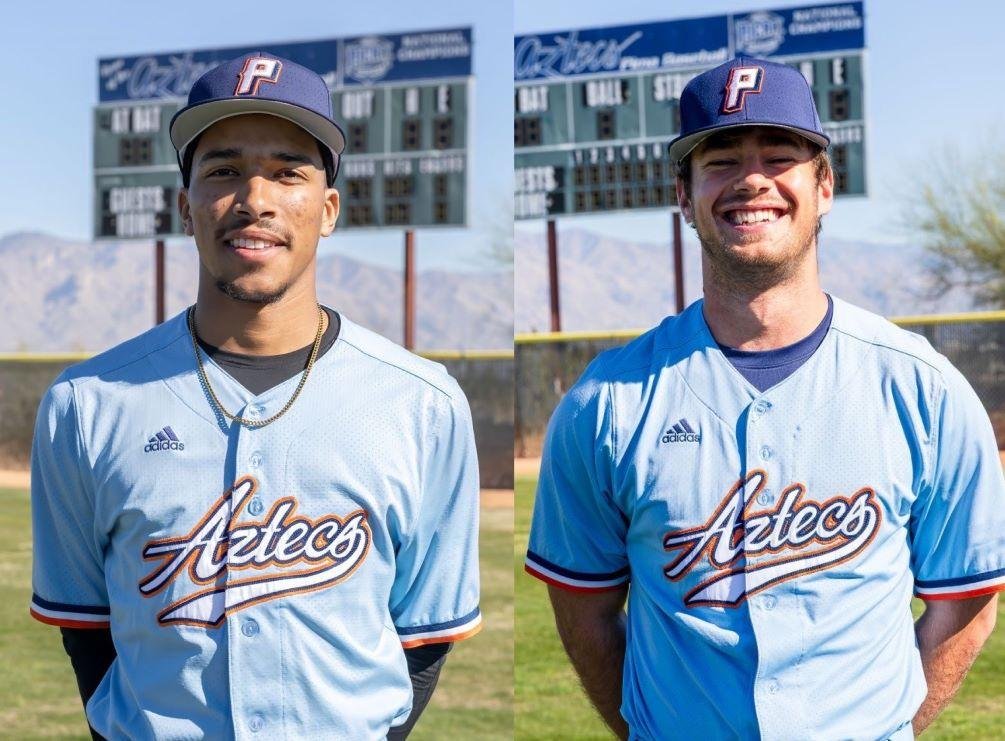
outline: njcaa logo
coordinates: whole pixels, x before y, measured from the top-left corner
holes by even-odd
[[[279,499],[261,521],[239,520],[257,489],[256,479],[246,475],[219,498],[186,536],[153,539],[143,547],[142,558],[161,562],[138,586],[144,597],[155,596],[185,571],[197,588],[194,592],[169,605],[157,615],[160,625],[183,624],[207,627],[218,627],[226,616],[252,605],[290,595],[318,591],[339,583],[349,577],[363,562],[368,552],[372,538],[365,510],[356,510],[343,517],[329,514],[313,519],[296,514],[297,500],[290,496]],[[255,575],[240,579],[230,578],[230,572],[251,570]],[[263,575],[262,570],[270,567],[274,569]]]
[[[390,70],[394,62],[394,45],[391,41],[378,37],[371,36],[360,39],[354,42],[346,42],[344,49],[346,68],[346,76],[362,82],[374,82],[384,77]]]
[[[154,436],[150,438],[144,448],[144,452],[167,451],[184,451],[185,445],[179,439],[170,426],[166,426]]]
[[[681,419],[680,421],[667,430],[661,438],[662,443],[701,443],[701,434],[693,429],[685,419]]]
[[[684,600],[686,606],[736,607],[750,596],[781,582],[803,575],[828,569],[854,558],[872,542],[883,519],[876,492],[866,486],[847,497],[837,495],[821,502],[804,501],[805,485],[797,483],[785,488],[773,510],[757,510],[752,506],[767,482],[767,473],[756,469],[734,485],[708,520],[702,526],[669,532],[663,539],[663,549],[678,555],[663,571],[674,583],[685,578],[705,556],[715,573],[687,593]],[[771,557],[737,567],[737,560],[762,555]]]
[[[738,53],[760,56],[766,56],[775,52],[785,40],[786,31],[784,18],[778,14],[767,12],[756,12],[735,20],[734,31],[736,47]]]

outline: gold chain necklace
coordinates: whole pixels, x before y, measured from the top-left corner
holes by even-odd
[[[288,411],[295,402],[304,387],[308,377],[318,355],[323,334],[324,318],[324,311],[318,304],[319,319],[318,328],[309,359],[297,387],[288,401],[282,409],[273,416],[263,420],[255,420],[247,419],[232,414],[226,410],[212,389],[203,365],[195,327],[194,306],[188,310],[187,323],[190,334],[197,363],[197,367],[200,380],[210,399],[216,411],[229,420],[235,421],[244,426],[255,428],[261,428],[276,420]]]

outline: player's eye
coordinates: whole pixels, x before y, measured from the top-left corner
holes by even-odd
[[[306,175],[299,170],[291,168],[285,168],[279,171],[278,175],[281,179],[288,180],[302,180],[306,179]]]
[[[235,168],[228,166],[218,166],[207,171],[203,176],[208,178],[213,177],[217,177],[232,176],[238,174]]]

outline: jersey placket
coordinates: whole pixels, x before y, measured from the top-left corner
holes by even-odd
[[[797,600],[791,589],[791,580],[762,587],[758,568],[787,554],[763,549],[763,535],[756,543],[743,539],[746,587],[746,604],[757,647],[758,662],[754,682],[754,701],[762,739],[782,739],[806,737],[807,731],[803,718],[798,664],[802,651],[804,627]],[[744,522],[751,516],[770,514],[778,510],[781,496],[791,477],[790,462],[793,456],[794,438],[791,430],[786,429],[785,410],[776,408],[780,402],[773,399],[770,391],[754,399],[747,409],[746,426],[746,475],[758,470],[764,473],[763,483],[758,485],[759,478],[751,480],[745,492]],[[782,533],[782,523],[772,527],[772,532]]]
[[[282,696],[281,635],[275,609],[254,604],[247,606],[233,606],[233,593],[227,595],[228,613],[225,621],[228,639],[230,700],[235,737],[249,739],[282,736]],[[282,483],[276,478],[280,467],[268,459],[268,454],[277,455],[276,447],[267,443],[273,431],[269,427],[253,428],[235,423],[236,431],[232,432],[235,449],[235,479],[251,476],[256,483],[254,491],[232,520],[232,525],[241,526],[256,524],[266,527]],[[251,569],[247,563],[227,569],[227,591],[249,579],[267,575],[272,569],[271,565],[261,569],[260,559],[256,556]],[[267,405],[256,399],[247,404],[237,415],[252,420],[263,419],[272,413]],[[259,547],[267,554],[276,543],[260,542]],[[235,555],[228,552],[228,566]],[[241,502],[234,501],[234,507],[241,506]],[[266,540],[273,540],[266,531]]]

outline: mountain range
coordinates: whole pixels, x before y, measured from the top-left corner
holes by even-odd
[[[0,237],[0,317],[0,351],[99,351],[150,328],[154,318],[154,252],[152,245],[108,242],[93,243],[63,239],[37,232]],[[513,285],[511,271],[455,272],[428,270],[417,273],[416,346],[420,349],[495,349],[512,347]],[[402,273],[398,271],[340,255],[318,255],[318,292],[320,301],[342,312],[353,321],[400,342],[402,337]],[[166,252],[165,302],[169,318],[194,302],[198,275],[198,262],[193,243],[169,243]]]
[[[142,244],[67,240],[38,232],[21,232],[0,239],[0,351],[98,351],[148,329],[153,320],[153,248]],[[512,332],[542,332],[549,328],[547,253],[544,237],[518,230],[514,240],[515,287],[510,270],[472,272],[422,271],[417,276],[417,347],[421,349],[494,349],[511,347]],[[577,227],[559,230],[559,264],[562,329],[572,331],[644,328],[655,324],[674,308],[672,259],[669,245],[608,236]],[[883,244],[821,236],[820,266],[824,290],[887,317],[972,310],[971,296],[959,289],[936,299],[926,294],[925,250],[911,244]],[[402,334],[402,277],[399,271],[341,255],[321,254],[318,260],[318,297],[356,322],[400,342]],[[193,244],[172,242],[166,250],[166,303],[169,317],[194,302],[198,263]],[[688,231],[684,246],[685,297],[688,303],[701,295],[700,248]]]
[[[558,242],[561,322],[563,331],[638,329],[653,326],[674,309],[672,251],[669,244],[658,244],[607,236],[576,227],[559,229]],[[927,275],[923,268],[928,255],[921,247],[908,244],[884,244],[830,238],[825,233],[821,236],[819,261],[823,288],[831,294],[887,317],[973,310],[972,298],[964,291],[954,290],[939,298],[928,297]],[[519,230],[515,236],[515,326],[518,333],[547,331],[550,327],[546,237]],[[688,231],[683,247],[685,305],[701,295],[700,246]]]

